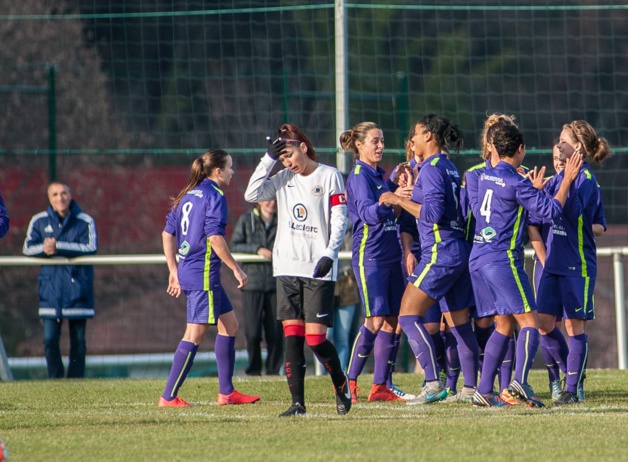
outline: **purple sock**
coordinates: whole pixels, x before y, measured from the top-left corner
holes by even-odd
[[[528,383],[528,375],[538,349],[539,343],[539,338],[540,334],[536,328],[528,327],[521,329],[519,334],[516,347],[515,372],[515,380],[522,384]]]
[[[562,372],[566,375],[567,359],[569,348],[561,331],[555,327],[551,332],[541,337],[541,342],[552,356]]]
[[[458,345],[458,351],[464,382],[464,386],[475,388],[477,384],[478,370],[479,365],[478,356],[479,354],[477,340],[472,328],[471,321],[467,323],[452,327],[451,330],[457,341]]]
[[[410,315],[406,316],[399,316],[399,322],[408,339],[409,344],[416,358],[424,371],[426,381],[431,382],[437,380],[439,371],[434,352],[434,347],[430,335],[419,320],[419,316]]]
[[[587,353],[584,364],[583,368],[583,372],[578,385],[580,387],[582,386],[583,388],[583,382],[586,377],[586,373],[588,362],[588,350]],[[588,334],[585,333],[586,339],[586,340],[588,346]]]
[[[350,380],[356,380],[361,373],[373,349],[375,340],[377,335],[369,330],[363,325],[360,329],[354,343],[353,349],[350,360],[348,376]]]
[[[547,348],[547,342],[543,341],[544,337],[545,336],[541,336],[541,351],[548,374],[549,381],[554,382],[560,380],[560,370],[554,358]]]
[[[447,363],[447,375],[446,388],[449,388],[454,394],[457,390],[457,383],[460,373],[460,363],[457,346],[457,342],[452,332],[445,332],[444,336],[445,338],[445,344]]]
[[[393,363],[389,368],[387,377],[386,382],[387,388],[392,389],[393,386],[392,375],[395,369],[396,359],[400,345],[401,341],[401,334],[394,334],[393,350],[391,354]]]
[[[179,389],[185,380],[192,366],[195,355],[199,347],[193,343],[181,340],[175,352],[171,368],[164,392],[162,396],[169,401],[173,400],[177,395]]]
[[[489,338],[485,346],[484,358],[478,390],[481,394],[487,394],[493,392],[495,378],[497,374],[498,369],[501,365],[507,352],[509,343],[512,338],[502,334],[495,330]]]
[[[394,365],[394,360],[391,356],[394,350],[394,333],[380,330],[376,337],[374,345],[374,369],[373,384],[380,385],[385,384],[391,364]]]
[[[514,335],[509,338],[506,353],[500,366],[499,367],[499,385],[501,390],[508,388],[512,378],[512,373],[515,362],[515,357],[516,343]]]
[[[235,364],[235,337],[225,336],[218,334],[215,341],[215,350],[218,374],[219,382],[219,392],[224,395],[232,393],[234,389],[232,380]]]
[[[445,345],[442,337],[440,331],[434,334],[430,334],[435,350],[434,350],[437,362],[440,370],[446,370],[446,364]]]
[[[565,389],[573,394],[577,394],[577,386],[582,377],[584,372],[584,368],[588,354],[588,348],[587,335],[583,333],[569,338],[569,352],[567,364],[567,369]]]
[[[474,330],[476,337],[478,345],[479,350],[479,354],[478,359],[479,357],[480,369],[482,366],[482,362],[483,362],[486,345],[494,329],[494,326],[486,327],[481,327],[477,325],[474,325]]]

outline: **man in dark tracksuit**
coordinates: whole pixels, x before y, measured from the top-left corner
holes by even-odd
[[[261,343],[263,330],[268,352],[265,367],[266,375],[278,375],[283,359],[283,335],[281,327],[277,320],[276,311],[276,284],[273,274],[272,266],[270,262],[277,229],[276,201],[272,200],[259,203],[252,209],[244,213],[237,221],[230,244],[231,251],[235,253],[243,253],[256,254],[268,259],[268,263],[250,263],[241,265],[249,277],[249,283],[242,289],[245,332],[249,362],[245,372],[249,375],[261,375],[262,370]]]
[[[38,280],[39,284],[39,315],[42,319],[44,331],[44,347],[49,378],[64,378],[64,367],[59,346],[62,320],[68,318],[70,337],[70,357],[67,378],[84,378],[85,369],[86,343],[85,339],[86,319],[94,317],[93,274],[93,267],[84,265],[71,265],[55,266],[42,266]],[[97,250],[97,236],[94,220],[82,211],[78,204],[71,198],[70,188],[64,183],[55,181],[48,186],[47,192],[50,205],[47,210],[34,215],[29,225],[23,248],[24,255],[34,257],[48,257],[57,256],[70,258],[95,254]]]

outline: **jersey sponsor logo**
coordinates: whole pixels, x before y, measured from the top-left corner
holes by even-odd
[[[51,225],[49,224],[44,228],[44,232],[48,233],[52,233],[53,231],[53,229]]]
[[[346,203],[346,197],[344,193],[340,193],[342,194],[335,194],[330,197],[331,206],[333,207],[339,205],[345,205]]]
[[[552,228],[552,232],[554,235],[567,236],[567,233],[564,227],[561,225],[554,222],[553,223]]]
[[[327,317],[329,313],[317,313],[316,316],[318,318],[322,318]]]
[[[464,226],[460,224],[457,220],[452,220],[450,223],[450,228],[451,226],[452,230],[465,232],[464,231]]]
[[[397,230],[397,226],[393,220],[386,220],[385,224],[384,222],[383,231],[385,232],[389,232],[394,231],[396,234]]]
[[[482,173],[480,177],[480,181],[489,181],[493,182],[497,185],[503,187],[507,186],[506,185],[501,177],[494,176],[485,174],[486,173]]]
[[[300,222],[302,222],[306,220],[308,216],[308,212],[306,208],[303,204],[299,203],[293,207],[293,215],[296,220]]]
[[[322,196],[324,193],[325,192],[323,187],[320,185],[315,185],[311,192],[315,196]]]
[[[184,256],[188,254],[190,250],[190,245],[187,241],[183,241],[180,246],[178,250],[178,252],[179,254]]]
[[[313,226],[311,226],[304,224],[295,223],[291,221],[290,220],[289,225],[290,229],[297,231],[302,231],[312,233],[318,233],[318,228]]]
[[[202,198],[203,196],[203,192],[202,190],[194,189],[195,190],[191,190],[186,194],[190,195],[194,195],[197,197]]]
[[[383,186],[384,185],[379,185],[375,188],[378,190],[380,190]]]
[[[459,178],[459,172],[456,170],[454,170],[446,169],[447,174],[451,177],[455,178]]]
[[[496,235],[496,231],[491,227],[487,227],[483,229],[482,229],[480,233],[485,242],[491,242],[491,241]]]

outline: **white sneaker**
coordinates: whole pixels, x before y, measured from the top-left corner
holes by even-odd
[[[416,398],[416,395],[410,393],[406,393],[395,384],[394,385],[393,383],[392,388],[388,389],[396,396],[402,400],[407,401],[411,400]]]
[[[438,380],[427,384],[416,398],[412,400],[406,401],[406,405],[412,405],[429,404],[435,402],[441,401],[447,397],[447,390],[442,386]]]

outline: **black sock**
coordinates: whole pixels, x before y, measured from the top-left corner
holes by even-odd
[[[325,341],[316,345],[310,345],[310,347],[318,359],[323,365],[330,375],[332,381],[337,391],[342,387],[345,381],[345,375],[342,370],[339,358],[336,350],[333,344],[330,341],[326,340]]]
[[[293,404],[300,403],[298,404],[305,405],[304,394],[304,382],[306,366],[305,360],[304,349],[305,337],[296,335],[290,335],[285,337],[285,370],[288,384],[292,399]]]

